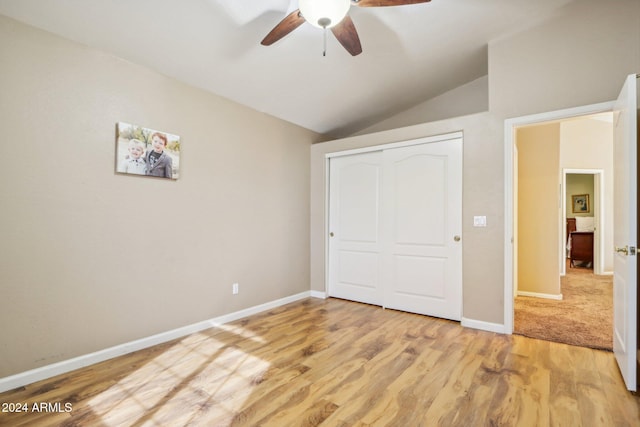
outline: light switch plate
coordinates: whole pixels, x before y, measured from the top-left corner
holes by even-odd
[[[487,227],[486,216],[474,216],[474,221],[473,223],[474,227]]]

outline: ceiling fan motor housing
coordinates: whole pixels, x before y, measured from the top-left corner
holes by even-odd
[[[352,5],[359,7],[379,7],[409,5],[429,2],[432,0],[298,0],[299,9],[290,13],[277,25],[267,35],[262,41],[262,45],[269,46],[281,39],[306,22],[318,28],[324,29],[325,49],[326,51],[326,43],[327,29],[331,29],[333,34],[339,42],[352,56],[356,56],[363,52],[358,34],[354,24],[348,14],[349,10]]]
[[[351,4],[351,0],[299,0],[299,8],[302,15],[307,22],[319,28],[330,28],[340,23],[347,14]]]

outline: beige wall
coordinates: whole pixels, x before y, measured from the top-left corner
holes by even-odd
[[[375,145],[459,130],[464,131],[463,214],[463,317],[479,321],[502,324],[504,320],[504,166],[504,119],[607,101],[616,99],[626,75],[640,71],[640,3],[636,0],[617,0],[609,2],[582,0],[570,3],[550,19],[537,26],[489,44],[489,112],[333,141],[313,146],[311,157],[311,289],[325,290],[324,268],[324,153],[360,146]],[[487,215],[488,227],[484,229],[472,227],[473,215]]]
[[[517,133],[518,161],[518,244],[518,290],[546,294],[561,294],[559,276],[561,268],[559,262],[558,244],[564,235],[564,224],[557,225],[561,214],[557,198],[563,169],[602,169],[605,201],[602,211],[605,222],[603,237],[603,247],[611,247],[613,228],[611,220],[613,212],[613,169],[612,124],[603,117],[596,119],[591,116],[587,118],[579,118],[520,128]],[[594,216],[594,175],[568,175],[566,197],[567,217],[576,217],[571,211],[571,194],[590,194],[591,212],[581,216]],[[611,251],[605,251],[603,262],[604,271],[612,271],[613,258]]]
[[[561,9],[552,17],[538,26],[489,44],[489,95],[490,111],[505,117],[514,117],[609,101],[616,98],[627,75],[640,71],[640,0],[576,0]]]
[[[560,239],[559,220],[561,216],[559,197],[560,169],[559,165],[560,143],[560,123],[524,127],[517,130],[518,176],[517,198],[518,202],[517,230],[518,260],[518,290],[553,295],[560,295],[560,284],[559,243]]]
[[[567,174],[567,179],[566,204],[567,210],[566,212],[567,218],[574,218],[578,216],[593,216],[594,205],[595,201],[593,198],[594,195],[593,174]],[[589,212],[573,212],[573,200],[572,195],[585,194],[589,197]]]
[[[0,170],[0,292],[0,377],[31,369],[309,290],[309,148],[318,135],[180,83],[139,66],[42,32],[0,16],[0,123],[3,158]],[[183,144],[180,179],[175,181],[114,174],[115,122],[125,121],[181,135]],[[231,283],[240,282],[240,295],[232,296]]]
[[[608,121],[601,119],[590,118],[571,120],[562,122],[560,132],[561,137],[560,156],[561,169],[603,169],[603,175],[602,189],[604,197],[604,204],[599,208],[603,221],[603,271],[608,272],[613,272],[613,251],[609,249],[613,247],[613,170],[613,123]],[[567,191],[567,217],[575,216],[571,212],[571,194],[577,194]],[[588,216],[593,216],[595,201],[592,194],[590,201],[593,208]]]
[[[488,76],[484,76],[466,84],[424,102],[363,130],[352,136],[360,135],[414,125],[427,122],[483,112],[488,111]]]
[[[605,179],[613,186],[613,125],[611,121],[600,120],[586,117],[588,118],[563,121],[560,130],[561,140],[560,155],[561,167],[569,169],[601,169],[606,170]]]
[[[582,174],[573,173],[567,174],[566,181],[566,199],[565,203],[566,209],[566,218],[574,218],[578,216],[589,217],[594,216],[594,205],[595,201],[594,196],[594,174]],[[589,205],[589,212],[573,212],[573,200],[572,196],[577,195],[582,195],[584,194],[588,195]]]

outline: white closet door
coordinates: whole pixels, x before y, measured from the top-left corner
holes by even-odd
[[[330,162],[329,206],[329,295],[336,297],[412,312],[457,320],[461,319],[462,269],[461,259],[462,139],[456,139],[333,158]]]
[[[380,273],[380,241],[379,237],[380,225],[379,221],[381,192],[381,152],[373,152],[330,159],[330,218],[329,227],[330,231],[329,246],[329,295],[336,297],[378,305],[382,304]]]
[[[462,271],[461,261],[462,255],[461,235],[462,225],[462,142],[460,139],[387,150],[384,152],[383,217],[383,260],[384,307],[456,320],[461,319]]]

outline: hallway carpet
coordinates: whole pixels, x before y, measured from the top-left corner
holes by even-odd
[[[613,311],[612,300],[613,276],[598,276],[593,274],[593,270],[584,268],[567,268],[567,274],[561,278],[561,291],[564,299],[560,301],[540,298],[519,296],[515,299],[514,322],[514,333],[528,337],[597,349],[612,350],[612,329]]]

